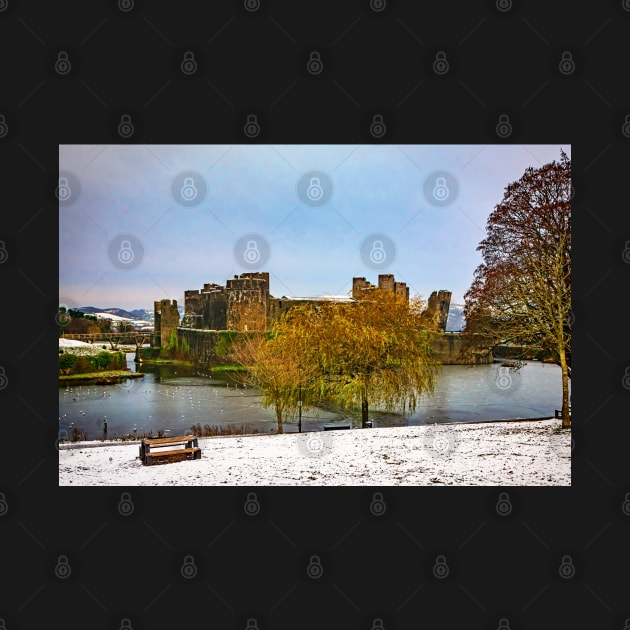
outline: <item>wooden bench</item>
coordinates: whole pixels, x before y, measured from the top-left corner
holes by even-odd
[[[143,438],[140,447],[140,458],[143,464],[148,465],[178,461],[186,459],[201,459],[201,449],[198,445],[198,441],[197,437],[190,435],[164,438]]]
[[[335,430],[347,430],[352,428],[352,423],[328,423],[323,425],[324,431]]]

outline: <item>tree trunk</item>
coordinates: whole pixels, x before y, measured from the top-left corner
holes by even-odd
[[[367,427],[368,419],[368,403],[367,396],[365,393],[362,398],[361,408],[362,416],[362,428],[366,428]]]
[[[569,384],[569,369],[567,363],[565,350],[561,347],[560,352],[560,364],[562,372],[562,428],[568,428],[571,426],[570,413]]]
[[[278,430],[277,433],[282,435],[283,431],[282,407],[276,405],[276,413],[278,426]]]

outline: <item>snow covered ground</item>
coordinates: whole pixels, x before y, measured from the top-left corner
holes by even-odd
[[[296,434],[199,438],[202,455],[201,459],[146,466],[139,461],[139,442],[83,442],[59,445],[59,486],[164,486],[168,485],[237,486],[351,486],[355,485],[376,486],[412,485],[417,486],[571,486],[571,440],[570,431],[560,431],[561,421],[556,419],[532,421],[441,424],[419,426],[314,432]]]
[[[111,344],[107,341],[96,342],[92,344],[73,339],[59,338],[59,349],[71,354],[75,354],[80,356],[85,355],[95,355],[103,351],[103,350],[112,351]],[[118,348],[121,351],[135,351],[135,344],[128,345],[120,344]]]

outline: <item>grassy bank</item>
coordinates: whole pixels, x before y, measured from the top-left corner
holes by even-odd
[[[172,359],[154,358],[142,358],[141,363],[145,365],[179,365],[191,367],[195,367],[197,364],[192,361]]]
[[[95,384],[113,384],[118,383],[122,380],[128,378],[142,378],[145,374],[124,370],[108,370],[110,371],[92,372],[70,375],[59,375],[59,385],[82,384],[92,383]]]

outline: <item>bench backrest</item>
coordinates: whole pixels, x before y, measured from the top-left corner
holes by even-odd
[[[185,435],[187,436],[182,436],[163,438],[145,438],[141,441],[146,445],[155,446],[167,446],[173,444],[181,444],[191,442],[197,438],[192,435]]]

